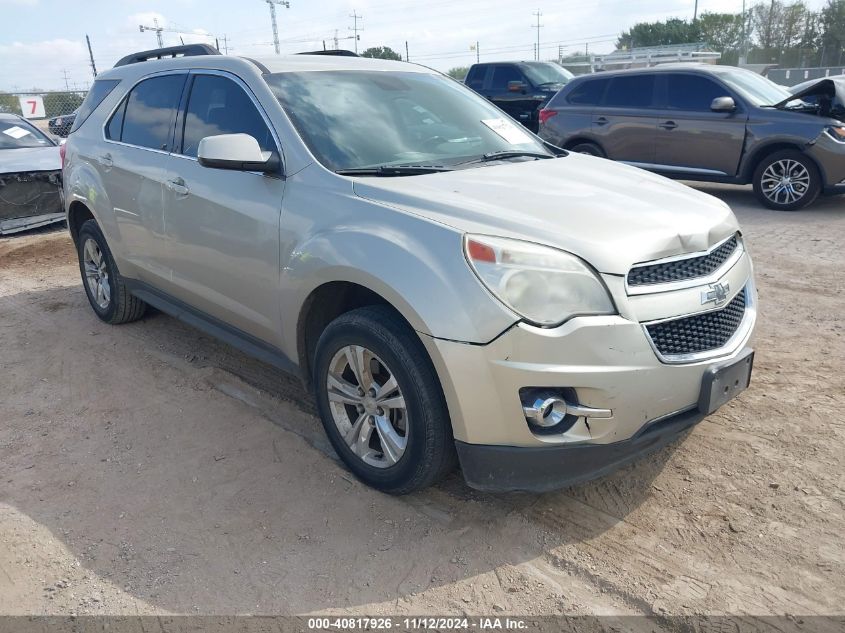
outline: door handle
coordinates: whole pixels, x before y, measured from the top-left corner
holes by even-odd
[[[674,121],[668,120],[670,121],[665,121],[659,124],[661,128],[668,130],[671,130],[677,128],[678,126]]]
[[[112,157],[110,153],[105,154],[98,157],[98,162],[104,167],[108,169],[113,166],[113,161]]]
[[[609,123],[609,121],[605,116],[601,116],[597,118],[596,117],[595,122],[596,124],[601,126],[605,125]]]
[[[181,196],[185,196],[189,194],[189,189],[186,185],[184,180],[180,177],[172,180],[167,180],[166,186],[177,195]]]

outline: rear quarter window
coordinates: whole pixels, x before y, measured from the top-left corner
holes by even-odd
[[[607,78],[585,80],[579,83],[570,90],[565,97],[567,103],[573,105],[594,106],[598,105],[601,101],[609,81]]]
[[[119,79],[110,80],[104,79],[99,79],[94,82],[79,108],[72,126],[69,133],[76,131],[115,88],[120,83]]]

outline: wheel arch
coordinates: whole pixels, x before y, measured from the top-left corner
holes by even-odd
[[[806,143],[801,143],[794,141],[774,141],[756,149],[748,157],[745,161],[741,174],[741,178],[743,182],[748,183],[752,182],[755,171],[759,164],[769,156],[777,152],[787,150],[797,151],[804,155],[817,169],[822,182],[826,182],[826,174],[823,167],[811,154],[806,151]]]
[[[581,144],[590,144],[599,148],[606,157],[606,152],[599,142],[593,138],[586,136],[580,135],[571,138],[566,141],[563,146],[564,149],[570,150],[574,147]]]
[[[92,211],[82,202],[78,200],[74,200],[70,204],[67,211],[67,221],[68,229],[71,235],[73,242],[78,245],[78,241],[79,231],[81,227],[87,220],[96,219]]]
[[[331,322],[343,314],[359,308],[374,305],[383,305],[394,311],[410,330],[417,331],[405,314],[381,294],[362,284],[344,280],[336,280],[323,283],[312,290],[301,306],[296,326],[296,344],[298,363],[302,380],[308,389],[312,388],[313,365],[317,342],[321,334]]]

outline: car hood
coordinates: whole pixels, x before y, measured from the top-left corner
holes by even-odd
[[[58,146],[48,145],[43,147],[21,148],[0,150],[0,173],[8,173],[30,171],[56,171],[61,170],[61,160]]]
[[[829,112],[825,113],[825,116],[829,116],[845,122],[845,82],[826,78],[818,81],[796,92],[786,99],[774,105],[773,107],[783,109],[786,104],[797,99],[801,99],[812,96],[819,97],[825,97],[830,99],[830,105]],[[800,109],[796,111],[805,111]]]
[[[446,224],[464,232],[506,236],[550,245],[578,255],[603,273],[624,275],[633,264],[675,255],[705,250],[738,230],[737,220],[727,205],[713,197],[649,172],[603,159],[576,154],[556,159],[492,164],[481,167],[417,176],[389,178],[355,178],[353,186],[356,195]]]

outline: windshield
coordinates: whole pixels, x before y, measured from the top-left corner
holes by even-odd
[[[787,89],[752,71],[741,69],[719,70],[713,69],[719,78],[737,91],[755,106],[770,106],[778,103],[790,97],[790,93]]]
[[[522,151],[548,153],[539,140],[471,90],[448,78],[433,74],[413,72],[351,71],[345,70],[280,73],[264,76],[268,83],[310,150],[321,163],[332,170],[360,169],[388,165],[455,165],[493,152],[506,151]]]
[[[565,84],[574,77],[570,72],[556,64],[555,63],[523,63],[519,66],[534,85],[540,85],[553,83],[558,84]]]
[[[0,149],[15,149],[51,146],[55,144],[44,134],[30,124],[20,119],[14,120],[0,120]]]

